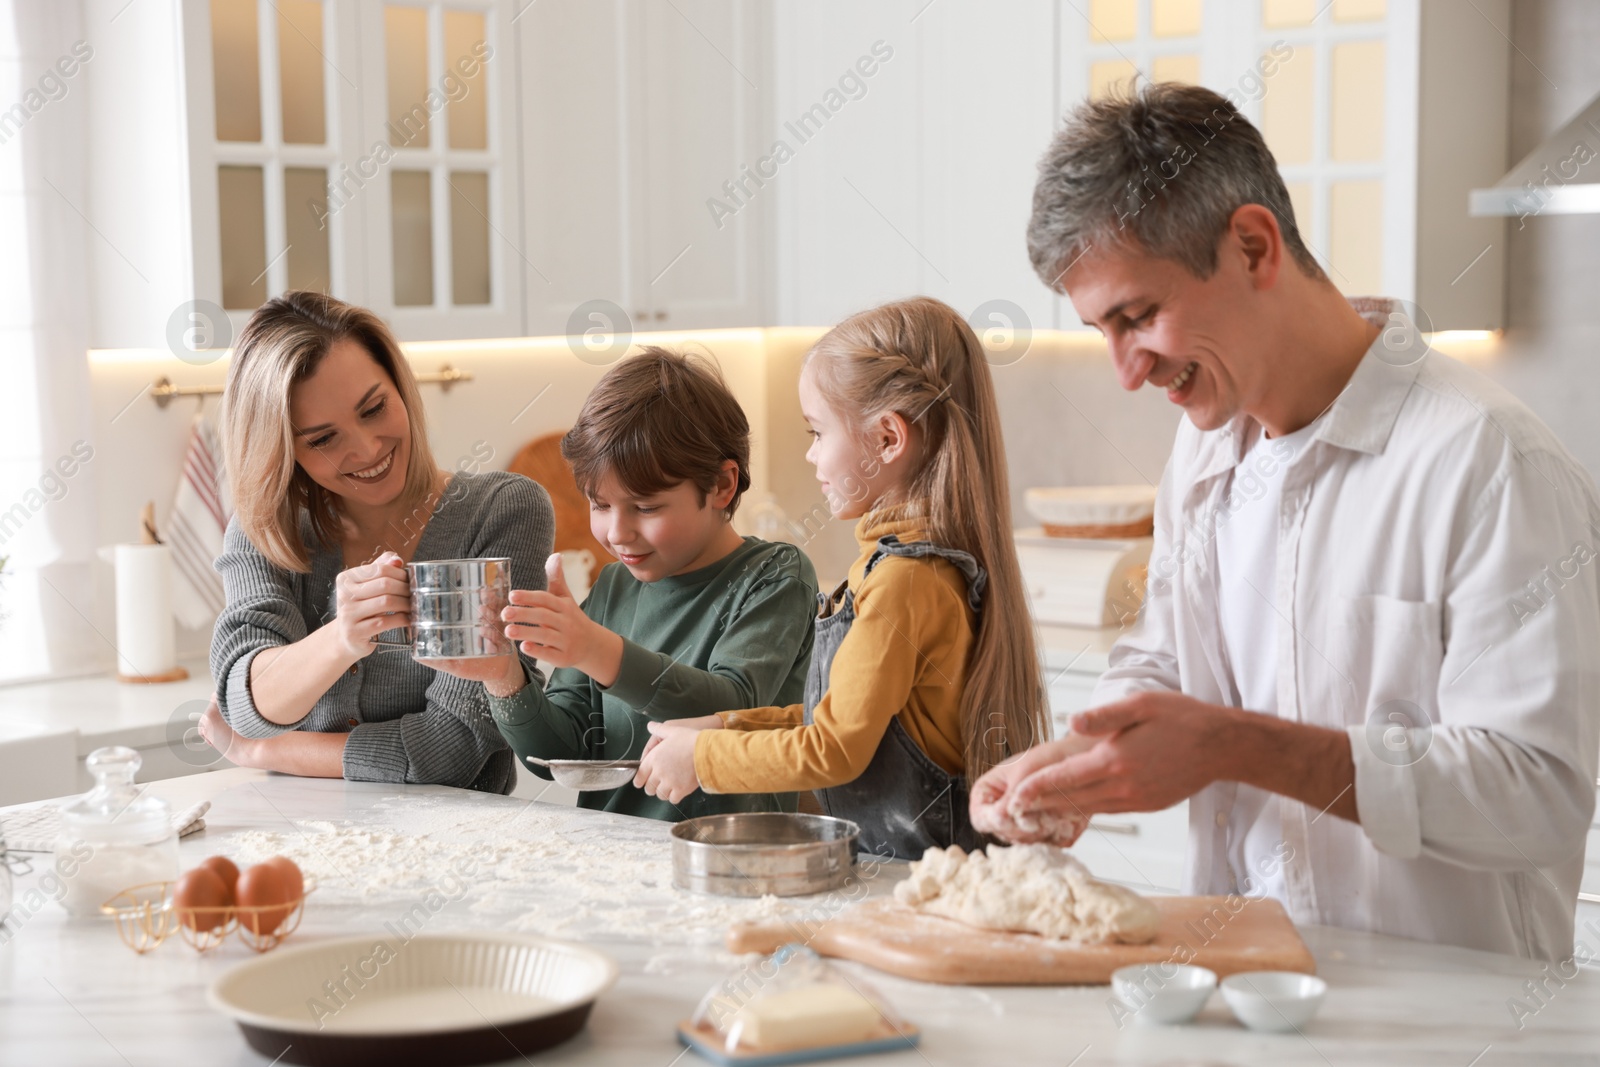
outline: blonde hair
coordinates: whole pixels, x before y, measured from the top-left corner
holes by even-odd
[[[931,541],[970,553],[989,574],[960,705],[967,776],[973,780],[1002,760],[1049,738],[1049,716],[1032,625],[1010,529],[1011,512],[1006,462],[992,380],[983,346],[969,325],[947,304],[921,296],[852,315],[819,339],[806,358],[820,393],[842,419],[858,428],[891,411],[921,431],[923,454],[903,493],[874,505],[874,510],[902,510],[921,517]]]
[[[407,412],[410,435],[409,462],[399,506],[416,507],[432,492],[437,468],[428,444],[422,402],[413,373],[388,327],[372,312],[314,291],[290,291],[261,305],[249,319],[234,348],[220,409],[220,430],[228,479],[234,489],[236,513],[243,532],[260,552],[275,565],[302,573],[310,571],[310,550],[301,533],[302,516],[308,517],[313,535],[325,547],[340,543],[339,497],[315,483],[296,462],[290,412],[291,387],[311,376],[336,342],[347,339],[359,343],[386,372]]]

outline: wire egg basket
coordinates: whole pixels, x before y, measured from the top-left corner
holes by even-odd
[[[176,931],[187,944],[202,954],[218,946],[232,933],[256,952],[270,951],[295,931],[302,919],[305,899],[316,889],[316,879],[306,876],[301,895],[283,903],[244,906],[234,905],[177,907],[172,897],[175,881],[149,882],[123,890],[100,907],[101,913],[113,918],[123,943],[140,955],[154,950]]]

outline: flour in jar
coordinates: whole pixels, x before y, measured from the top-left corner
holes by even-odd
[[[1160,915],[1152,903],[1130,889],[1096,880],[1082,864],[1063,850],[1045,844],[993,846],[969,854],[958,846],[928,849],[921,860],[912,863],[909,877],[894,888],[897,901],[921,911],[987,929],[1035,933],[1048,938],[1094,943],[1112,941],[1136,944],[1154,939]]]

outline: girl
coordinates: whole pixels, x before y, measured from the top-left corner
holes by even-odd
[[[636,782],[649,793],[674,802],[697,788],[718,794],[816,789],[823,811],[861,824],[863,848],[913,859],[930,847],[983,845],[968,817],[967,781],[1048,736],[1045,695],[1013,543],[1007,533],[1011,513],[999,421],[984,350],[969,326],[947,304],[919,297],[859,313],[824,335],[807,356],[800,377],[800,401],[813,441],[808,454],[835,518],[856,518],[860,556],[835,594],[822,597],[804,703],[649,725],[652,734]]]
[[[554,514],[546,491],[520,474],[440,470],[429,448],[418,386],[390,331],[373,313],[319,293],[295,290],[261,305],[241,333],[228,372],[221,417],[226,468],[238,502],[218,562],[227,602],[213,629],[210,663],[218,694],[200,722],[203,737],[236,764],[301,775],[387,782],[438,783],[508,794],[517,779],[512,756],[493,722],[481,685],[455,678],[402,654],[372,656],[376,635],[409,624],[408,560],[509,557],[518,588],[544,588],[543,562],[553,549]]]

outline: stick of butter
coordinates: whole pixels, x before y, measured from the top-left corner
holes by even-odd
[[[776,993],[749,1003],[738,1011],[729,1027],[742,1025],[739,1035],[740,1043],[763,1048],[812,1047],[863,1039],[875,1031],[880,1017],[876,1006],[853,990],[839,985],[815,983]]]

